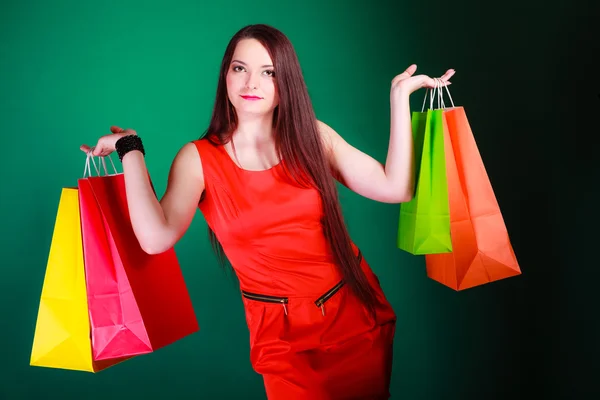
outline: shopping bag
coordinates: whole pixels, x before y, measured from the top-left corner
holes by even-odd
[[[446,148],[446,165],[450,210],[450,224],[453,252],[446,254],[425,255],[427,276],[455,290],[461,290],[521,274],[500,209],[463,107],[455,107],[453,103],[451,108],[443,110],[444,136]]]
[[[96,372],[123,361],[123,359],[99,361],[93,361],[90,334],[80,223],[80,218],[77,188],[63,188],[60,197],[41,294],[30,361],[30,365],[34,366]]]
[[[135,235],[130,221],[123,173],[84,177],[78,180],[82,232],[93,355],[95,361],[150,353],[181,339],[199,330],[193,307],[176,254],[173,248],[160,254],[150,255],[143,251]]]
[[[445,253],[452,251],[452,243],[450,235],[450,224],[449,207],[442,121],[442,110],[433,108],[434,91],[431,91],[430,109],[412,113],[412,127],[415,157],[415,192],[411,201],[400,204],[399,220],[397,238],[397,247],[414,255]]]

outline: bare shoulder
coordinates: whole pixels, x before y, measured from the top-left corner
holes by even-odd
[[[168,243],[171,246],[179,240],[190,224],[195,212],[202,197],[205,187],[202,168],[200,161],[200,156],[195,144],[196,143],[190,142],[183,145],[179,150],[173,160],[169,174],[166,191],[160,202],[168,228],[167,230],[169,238]]]
[[[340,155],[343,155],[345,149],[347,149],[347,142],[339,135],[337,131],[323,121],[317,120],[317,126],[323,143],[324,151],[329,162],[331,172],[334,178],[346,186],[346,183],[340,171]]]
[[[193,178],[196,182],[200,179],[203,183],[203,172],[200,154],[194,142],[186,142],[177,153],[173,161],[172,168],[172,174],[181,175],[185,176],[187,178]]]
[[[321,120],[317,120],[317,127],[319,131],[321,138],[323,142],[325,153],[330,157],[332,156],[336,146],[338,145],[341,139],[340,135],[330,126]]]

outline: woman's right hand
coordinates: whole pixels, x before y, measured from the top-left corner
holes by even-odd
[[[136,131],[132,129],[123,129],[117,126],[113,126],[109,129],[112,133],[101,137],[95,146],[91,147],[85,144],[81,145],[80,148],[84,153],[88,154],[92,149],[92,156],[107,156],[111,154],[115,149],[115,144],[121,137],[131,135],[137,135]]]

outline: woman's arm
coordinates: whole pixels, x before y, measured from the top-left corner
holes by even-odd
[[[404,99],[392,100],[392,110],[389,145],[385,166],[369,155],[354,147],[345,140],[333,129],[325,123],[318,121],[320,131],[324,137],[332,171],[337,180],[353,191],[367,198],[384,203],[401,203],[411,200],[414,185],[413,146],[408,96]]]
[[[394,78],[390,95],[391,115],[389,146],[385,165],[349,144],[333,129],[319,120],[318,125],[324,141],[334,175],[339,181],[350,189],[367,198],[386,203],[400,203],[409,201],[413,196],[415,178],[412,129],[411,124],[409,97],[412,92],[423,87],[434,87],[437,81],[425,75],[413,76],[417,66],[413,65],[403,73]],[[444,85],[449,84],[448,79],[454,74],[454,70],[449,70],[438,81]]]
[[[179,151],[172,164],[165,193],[160,202],[153,190],[143,154],[139,151],[132,151],[124,155],[122,161],[128,207],[133,230],[143,250],[150,254],[161,253],[173,247],[189,227],[197,208],[202,193],[205,187],[202,166],[199,154],[194,143],[187,143]],[[117,140],[126,135],[136,135],[135,131],[130,129],[124,130],[117,127],[111,127],[112,134],[101,137],[93,149],[86,145],[81,145],[81,150],[87,153],[91,151],[94,156],[106,156],[115,151],[115,144]]]
[[[143,250],[150,254],[155,254],[163,252],[173,247],[189,227],[197,208],[204,186],[203,172],[198,151],[193,143],[188,143],[179,150],[172,164],[165,193],[159,202],[151,186],[143,155],[136,151],[128,153],[122,158],[127,198],[132,225],[137,238]]]

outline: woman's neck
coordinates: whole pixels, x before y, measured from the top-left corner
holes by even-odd
[[[267,115],[251,116],[238,116],[238,121],[236,129],[233,133],[233,137],[236,143],[240,143],[241,142],[252,145],[253,144],[257,145],[272,142],[274,133],[273,124],[273,114],[271,113]]]

